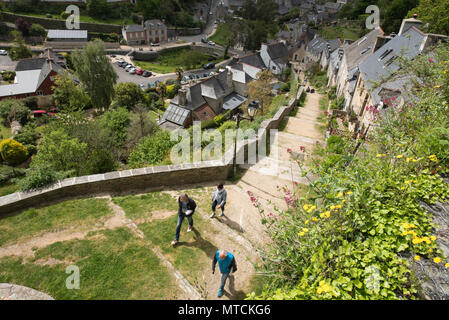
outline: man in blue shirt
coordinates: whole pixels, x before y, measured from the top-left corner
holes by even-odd
[[[223,290],[227,279],[230,273],[234,273],[237,269],[236,261],[233,255],[225,250],[217,250],[217,251],[213,258],[212,267],[212,274],[216,273],[215,272],[215,266],[218,261],[219,269],[222,274],[220,287],[218,293],[218,297],[221,297],[223,294]]]

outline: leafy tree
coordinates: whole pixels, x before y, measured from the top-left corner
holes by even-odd
[[[442,34],[449,34],[449,21],[448,17],[447,12],[449,12],[449,2],[445,0],[420,0],[419,4],[416,8],[412,9],[408,12],[408,17],[412,17],[414,13],[418,14],[418,19],[422,20],[424,24],[428,23],[429,25],[427,29],[428,32]]]
[[[20,17],[16,19],[14,23],[15,23],[16,28],[21,32],[23,36],[28,36],[29,34],[30,29],[32,25],[33,24],[29,21],[23,19],[23,18]]]
[[[27,148],[17,141],[12,139],[7,139],[0,142],[0,154],[2,158],[6,162],[11,165],[16,165],[21,163],[25,161],[27,157],[28,153]]]
[[[118,83],[114,88],[114,103],[120,107],[124,107],[128,109],[132,108],[139,103],[142,103],[145,99],[144,93],[140,87],[135,83],[131,82],[127,82],[125,83]]]
[[[70,171],[71,175],[80,176],[88,173],[85,166],[88,160],[88,146],[86,143],[82,143],[76,138],[70,137],[62,128],[50,132],[46,132],[39,145],[37,155],[33,157],[31,167],[42,166],[48,164],[52,166],[55,171],[62,172]]]
[[[30,113],[29,109],[25,107],[23,101],[14,99],[6,99],[1,101],[0,102],[0,116],[3,120],[3,124],[6,126],[10,126],[11,122],[17,121],[23,125],[25,125],[29,118]]]
[[[177,75],[177,79],[180,84],[181,82],[183,77],[184,69],[181,67],[177,67],[175,71]]]
[[[165,83],[161,82],[158,86],[157,89],[158,94],[159,92],[160,100],[163,102],[167,92],[167,87]]]
[[[110,110],[104,114],[101,120],[101,123],[104,128],[108,128],[113,139],[115,143],[116,147],[122,148],[127,140],[127,130],[129,125],[131,121],[130,116],[130,112],[126,108],[120,107],[114,110]]]
[[[133,108],[135,116],[132,118],[130,126],[128,127],[128,131],[127,135],[128,137],[127,148],[132,149],[136,146],[140,139],[148,135],[154,134],[158,130],[158,126],[156,122],[149,117],[147,108],[143,105],[140,104]]]
[[[95,17],[101,17],[105,16],[108,10],[107,1],[105,0],[88,0],[87,3],[87,10],[89,15]]]
[[[55,86],[53,86],[54,93],[53,94],[53,98],[56,105],[63,110],[68,111],[73,111],[82,110],[90,105],[90,101],[89,97],[85,92],[81,86],[76,84],[73,79],[68,73],[63,73],[65,74],[60,74],[55,77]]]
[[[271,93],[272,89],[271,87],[271,83],[275,76],[268,70],[263,70],[258,73],[257,79],[249,83],[247,92],[249,96],[249,101],[254,100],[259,100],[261,105],[261,109],[260,111],[262,115],[264,111],[262,106],[269,106],[272,100]]]
[[[39,36],[44,37],[48,34],[47,33],[45,29],[45,28],[38,24],[32,24],[29,30],[29,34],[32,36]]]
[[[32,57],[32,53],[29,47],[26,45],[20,32],[16,31],[12,31],[12,33],[14,37],[13,45],[9,50],[9,55],[12,60],[18,60]]]
[[[81,51],[77,50],[72,55],[72,60],[76,70],[77,75],[86,89],[87,94],[90,96],[92,103],[94,107],[103,109],[109,107],[112,99],[114,86],[118,77],[109,60],[106,54],[103,42],[101,40],[95,39],[94,41],[90,42],[85,49]]]

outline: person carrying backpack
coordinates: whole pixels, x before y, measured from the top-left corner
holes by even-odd
[[[235,257],[230,253],[225,250],[217,250],[213,258],[212,265],[212,274],[216,273],[215,272],[215,267],[218,261],[219,268],[222,275],[221,280],[220,287],[218,293],[218,297],[221,297],[223,294],[223,290],[227,279],[230,273],[234,273],[237,271],[237,267]]]
[[[217,187],[212,196],[212,213],[209,218],[213,218],[215,215],[216,208],[217,206],[221,210],[220,217],[224,215],[224,207],[226,203],[227,197],[227,191],[224,189],[223,184],[218,184]]]
[[[187,193],[182,193],[178,198],[178,214],[177,225],[175,235],[175,240],[172,241],[171,245],[176,245],[179,240],[180,232],[183,220],[187,217],[189,222],[189,226],[187,232],[193,231],[193,217],[192,217],[197,206],[194,200],[188,197]]]

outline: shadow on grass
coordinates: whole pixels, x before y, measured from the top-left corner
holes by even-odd
[[[203,238],[198,230],[194,228],[192,231],[194,232],[194,241],[192,242],[185,242],[181,241],[176,244],[176,247],[180,246],[191,247],[199,248],[200,249],[206,253],[206,255],[212,258],[217,251],[219,249],[209,241]]]
[[[235,287],[235,280],[234,275],[230,274],[228,278],[228,285],[229,293],[225,288],[224,293],[224,295],[230,299],[235,300],[242,300],[246,297],[246,293],[241,290],[236,290]]]

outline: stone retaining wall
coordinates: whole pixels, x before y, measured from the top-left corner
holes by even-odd
[[[65,179],[43,189],[29,192],[17,192],[0,198],[0,216],[13,212],[29,208],[47,205],[51,203],[75,198],[90,197],[111,194],[125,194],[144,191],[163,187],[174,187],[189,184],[225,180],[229,177],[232,169],[233,151],[233,146],[225,154],[222,160],[206,161],[198,163],[192,163],[164,166],[150,167],[85,176]],[[248,150],[260,141],[265,136],[269,134],[270,129],[277,128],[282,119],[292,111],[303,91],[303,87],[300,87],[296,98],[291,99],[287,105],[280,108],[273,118],[263,121],[259,129],[258,138],[241,142],[237,147],[237,159],[242,156],[247,162],[248,156]]]

